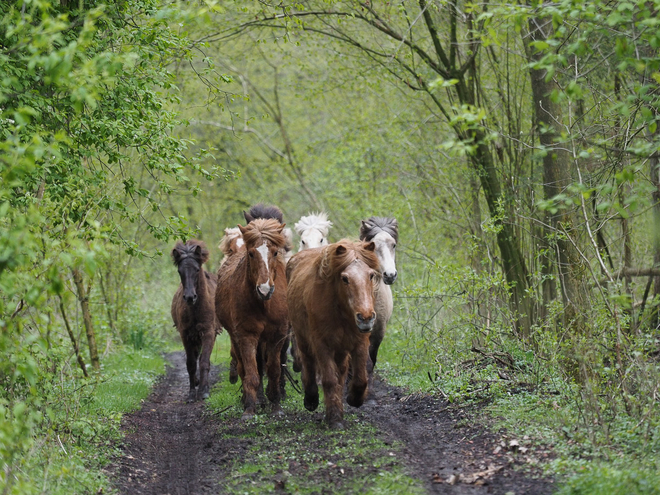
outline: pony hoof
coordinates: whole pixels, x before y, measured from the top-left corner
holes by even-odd
[[[277,417],[281,417],[285,415],[284,411],[282,410],[281,406],[277,405],[277,406],[274,405],[272,409],[272,416]]]
[[[311,411],[315,411],[317,408],[319,404],[319,398],[317,394],[315,397],[311,397],[305,396],[304,401],[304,406],[307,410]]]
[[[230,384],[234,384],[237,383],[238,379],[238,376],[233,374],[230,374],[229,376],[229,380]]]
[[[363,397],[359,397],[351,396],[350,393],[347,397],[347,402],[350,406],[358,408],[362,406],[364,402],[364,398]]]
[[[209,398],[210,396],[209,392],[206,392],[202,394],[201,395],[199,398],[201,400],[205,400]]]
[[[197,395],[195,391],[193,389],[188,395],[186,401],[188,403],[192,403],[196,401],[197,397]]]
[[[341,421],[334,421],[329,423],[329,425],[331,429],[336,431],[340,431],[345,429],[345,426],[343,422]]]

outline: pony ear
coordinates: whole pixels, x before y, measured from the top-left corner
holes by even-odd
[[[282,233],[286,225],[286,223],[282,223],[278,230],[279,233]]]
[[[372,240],[371,242],[365,244],[364,247],[366,250],[371,251],[375,251],[375,244]]]
[[[362,220],[361,223],[360,231],[359,236],[360,240],[364,240],[366,237],[366,233],[370,227],[368,223],[364,220]]]
[[[335,254],[338,255],[342,255],[346,253],[347,251],[347,249],[344,245],[340,244],[336,247],[335,252]]]
[[[245,219],[247,223],[249,223],[254,220],[254,217],[249,213],[245,211],[243,211],[243,214]]]
[[[178,264],[180,260],[181,256],[181,254],[176,247],[174,248],[173,248],[171,252],[171,256],[175,264]]]
[[[239,224],[237,226],[242,234],[244,235],[247,230],[247,226],[245,227]]]

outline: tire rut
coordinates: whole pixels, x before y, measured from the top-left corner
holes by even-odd
[[[525,456],[497,449],[505,433],[489,432],[471,420],[480,411],[456,408],[427,394],[409,394],[377,378],[373,383],[377,405],[366,405],[357,410],[347,406],[347,411],[372,424],[378,430],[377,436],[394,450],[411,477],[420,480],[428,493],[460,495],[469,494],[527,494],[540,495],[552,493],[556,488],[552,480],[539,477],[539,470],[524,472],[518,468],[529,463],[531,456],[552,455],[539,447]],[[165,376],[157,385],[140,410],[125,417],[122,425],[126,434],[122,447],[123,454],[111,469],[115,486],[121,494],[178,495],[223,493],[223,479],[231,475],[230,466],[234,460],[248,460],[250,440],[230,441],[223,438],[223,433],[236,436],[236,431],[245,431],[246,424],[237,419],[223,418],[206,413],[203,402],[189,404],[185,402],[188,380],[183,352],[167,355],[170,365]],[[321,422],[321,413],[303,414],[295,420]],[[219,367],[211,367],[211,384],[219,380]],[[290,390],[290,400],[302,400],[301,396]],[[328,434],[323,425],[319,424],[319,435]],[[327,493],[329,487],[319,486],[319,493]],[[277,486],[278,479],[267,480]]]

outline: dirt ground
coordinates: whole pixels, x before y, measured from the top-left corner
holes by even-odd
[[[450,406],[445,402],[424,394],[407,395],[399,389],[376,379],[375,390],[378,405],[364,405],[353,417],[372,424],[384,445],[389,446],[407,474],[425,488],[429,494],[494,494],[511,495],[552,493],[555,488],[553,481],[537,477],[533,466],[551,453],[510,435],[485,431],[471,420],[479,410],[464,410]],[[168,495],[233,493],[222,481],[228,476],[231,462],[250,456],[249,425],[237,419],[206,413],[204,403],[189,404],[184,401],[188,382],[183,353],[174,353],[168,356],[171,367],[139,411],[125,417],[123,425],[126,436],[122,448],[123,454],[111,469],[114,484],[121,494],[148,494]],[[318,493],[341,493],[342,488],[329,484],[328,472],[314,471],[317,480],[310,480],[320,486]],[[275,476],[270,486],[279,493],[289,493],[291,489]],[[305,452],[328,449],[320,439],[306,443]],[[322,424],[322,412],[307,416],[319,424],[319,437],[327,433]],[[366,476],[368,472],[348,469],[344,476]],[[212,381],[218,381],[219,369],[213,368]],[[292,462],[286,467],[293,472],[299,463]],[[520,469],[524,464],[533,469],[524,471]],[[328,452],[317,452],[327,458]]]

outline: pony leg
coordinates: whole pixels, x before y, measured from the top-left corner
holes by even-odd
[[[279,381],[280,389],[280,396],[282,400],[286,398],[286,391],[285,387],[286,383],[286,377],[284,372],[284,368],[287,367],[288,354],[287,354],[289,347],[290,339],[287,328],[287,333],[284,339],[280,354],[280,377]]]
[[[202,350],[199,362],[200,377],[200,381],[197,395],[197,399],[207,399],[209,396],[210,382],[209,384],[210,361],[210,357],[214,346],[216,334],[214,329],[212,328],[203,333],[202,346]]]
[[[256,411],[257,388],[260,382],[257,364],[257,340],[246,336],[240,344],[240,353],[243,372],[241,376],[242,380],[244,399],[244,412],[241,419],[249,419],[253,417]]]
[[[293,370],[296,372],[301,372],[302,368],[302,363],[301,359],[296,343],[295,334],[294,336],[292,332],[291,337],[291,352],[293,363]]]
[[[346,361],[348,356],[338,359],[339,365],[329,356],[333,353],[327,352],[319,352],[319,356],[323,356],[322,361],[319,365],[324,393],[324,399],[326,411],[326,420],[332,429],[343,429],[343,383],[342,379],[345,380],[347,366]]]
[[[266,391],[266,395],[273,406],[273,413],[277,414],[281,413],[280,400],[281,400],[280,389],[281,386],[280,379],[283,376],[281,363],[281,359],[283,346],[283,341],[280,339],[267,347],[266,364],[266,371],[268,378],[268,385]]]
[[[199,354],[199,350],[197,346],[191,345],[185,345],[186,357],[186,365],[189,377],[189,384],[190,384],[187,402],[194,402],[196,399],[196,392],[195,388],[198,382],[196,377],[197,369],[197,361]]]
[[[318,385],[316,379],[316,363],[312,355],[307,352],[300,352],[304,350],[300,347],[298,351],[302,368],[302,375],[301,375],[304,391],[304,407],[310,411],[314,411],[317,409],[319,402],[319,398]]]
[[[259,379],[259,384],[257,388],[257,405],[262,406],[262,407],[266,405],[266,397],[263,390],[264,363],[265,359],[264,344],[259,342],[257,349],[256,358],[257,356],[257,367]]]
[[[367,371],[367,361],[369,360],[368,349],[366,346],[360,346],[351,354],[352,364],[352,378],[349,384],[349,388],[347,398],[347,403],[354,407],[360,407],[364,402],[368,386],[369,377]]]
[[[231,358],[229,374],[229,380],[231,384],[235,384],[238,379],[238,371],[237,366],[238,366],[236,354],[233,343],[231,345],[230,352]]]

